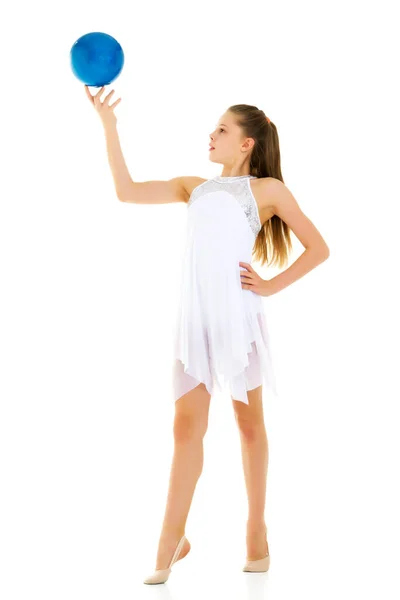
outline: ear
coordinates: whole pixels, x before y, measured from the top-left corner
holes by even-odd
[[[243,144],[244,149],[246,150],[250,150],[254,147],[255,143],[254,139],[252,138],[246,138],[245,142]]]

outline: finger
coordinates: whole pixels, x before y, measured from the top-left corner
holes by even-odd
[[[101,102],[101,95],[104,91],[105,87],[104,86],[94,95],[93,100],[96,107],[103,106],[104,103]]]
[[[87,86],[85,86],[85,90],[88,97],[93,104],[93,97],[89,90]]]
[[[111,97],[111,96],[114,92],[114,90],[111,90],[109,94],[104,98],[104,102]]]
[[[105,88],[105,86],[104,86],[101,88],[100,89],[95,96],[95,98],[98,98],[104,90]]]
[[[248,272],[244,270],[241,270],[240,272],[240,276],[247,277],[251,277],[251,273]]]
[[[251,268],[249,264],[244,262],[239,262],[240,267],[241,266],[243,266],[246,268],[244,269],[250,270],[250,268]]]
[[[116,105],[117,107],[117,105],[121,100],[121,98],[120,98],[110,106],[110,109],[113,109]]]

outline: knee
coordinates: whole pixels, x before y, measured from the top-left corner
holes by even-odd
[[[179,414],[175,416],[173,430],[174,440],[177,442],[183,442],[190,441],[194,439],[201,439],[206,433],[208,424],[207,421],[200,420],[195,416],[184,414]]]
[[[260,435],[261,436],[265,435],[265,426],[263,420],[256,416],[253,417],[249,416],[244,417],[240,415],[236,414],[235,417],[240,433],[246,440],[246,441],[251,442],[260,439]]]

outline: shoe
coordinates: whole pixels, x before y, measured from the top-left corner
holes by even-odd
[[[155,570],[153,574],[146,578],[142,583],[149,584],[160,584],[166,582],[172,569],[173,564],[177,561],[182,548],[186,538],[184,534],[178,544],[169,566],[167,569],[159,569]]]
[[[260,559],[256,560],[247,560],[245,565],[242,570],[245,572],[264,572],[268,571],[270,564],[270,560],[269,549],[268,554],[264,557]]]

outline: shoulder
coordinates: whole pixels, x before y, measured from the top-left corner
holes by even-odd
[[[255,179],[255,180],[263,190],[264,188],[266,192],[269,191],[276,191],[280,189],[281,187],[285,185],[282,181],[276,178],[272,177],[263,177]]]
[[[279,179],[272,177],[264,177],[253,180],[253,184],[257,191],[260,208],[271,212],[272,213],[276,214],[279,205],[290,193],[285,184]]]

